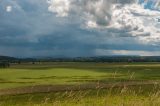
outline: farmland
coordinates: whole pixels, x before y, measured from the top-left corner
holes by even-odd
[[[99,106],[105,105],[114,106],[120,106],[123,104],[127,106],[136,106],[137,103],[141,103],[142,106],[159,106],[156,104],[160,103],[159,89],[160,77],[160,63],[106,63],[84,62],[60,62],[62,63],[54,62],[46,62],[42,63],[37,63],[33,64],[31,63],[13,64],[8,68],[0,68],[0,105],[5,105],[10,106],[23,104],[27,106],[34,105],[44,105],[67,106],[74,105],[90,106],[94,105]],[[9,101],[7,103],[4,101]]]

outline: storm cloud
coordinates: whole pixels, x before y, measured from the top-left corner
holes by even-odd
[[[0,0],[0,55],[20,56],[24,57],[37,56],[79,56],[88,56],[111,55],[123,55],[127,54],[136,55],[151,55],[152,52],[154,55],[158,55],[160,50],[159,47],[160,43],[160,23],[157,21],[160,15],[159,6],[159,0],[154,0],[151,6],[147,4],[146,0],[91,0]]]

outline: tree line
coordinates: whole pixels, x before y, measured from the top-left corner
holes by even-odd
[[[10,67],[10,64],[19,64],[26,63],[37,64],[43,62],[41,63],[46,62],[103,62],[101,63],[106,62],[110,63],[115,62],[160,62],[160,56],[105,56],[89,57],[83,57],[67,58],[51,58],[53,57],[49,58],[17,58],[2,56],[0,56],[0,68],[6,68]]]

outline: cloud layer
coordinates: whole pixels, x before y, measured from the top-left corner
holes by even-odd
[[[135,55],[158,55],[160,50],[160,33],[159,29],[160,27],[160,23],[158,22],[160,14],[159,7],[159,0],[93,0],[0,0],[0,55],[23,56],[27,57],[34,56],[88,56],[111,55],[122,55],[126,54]]]

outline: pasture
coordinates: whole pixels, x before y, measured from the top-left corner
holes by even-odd
[[[143,106],[157,106],[160,102],[159,88],[160,78],[160,63],[90,63],[84,62],[78,63],[70,62],[64,63],[66,62],[57,63],[59,62],[48,62],[44,63],[39,63],[33,64],[29,63],[21,64],[13,64],[8,68],[0,68],[0,105],[13,106],[17,105],[18,106],[22,104],[28,106],[74,106],[76,105],[81,106],[132,106],[136,106],[141,104]]]

